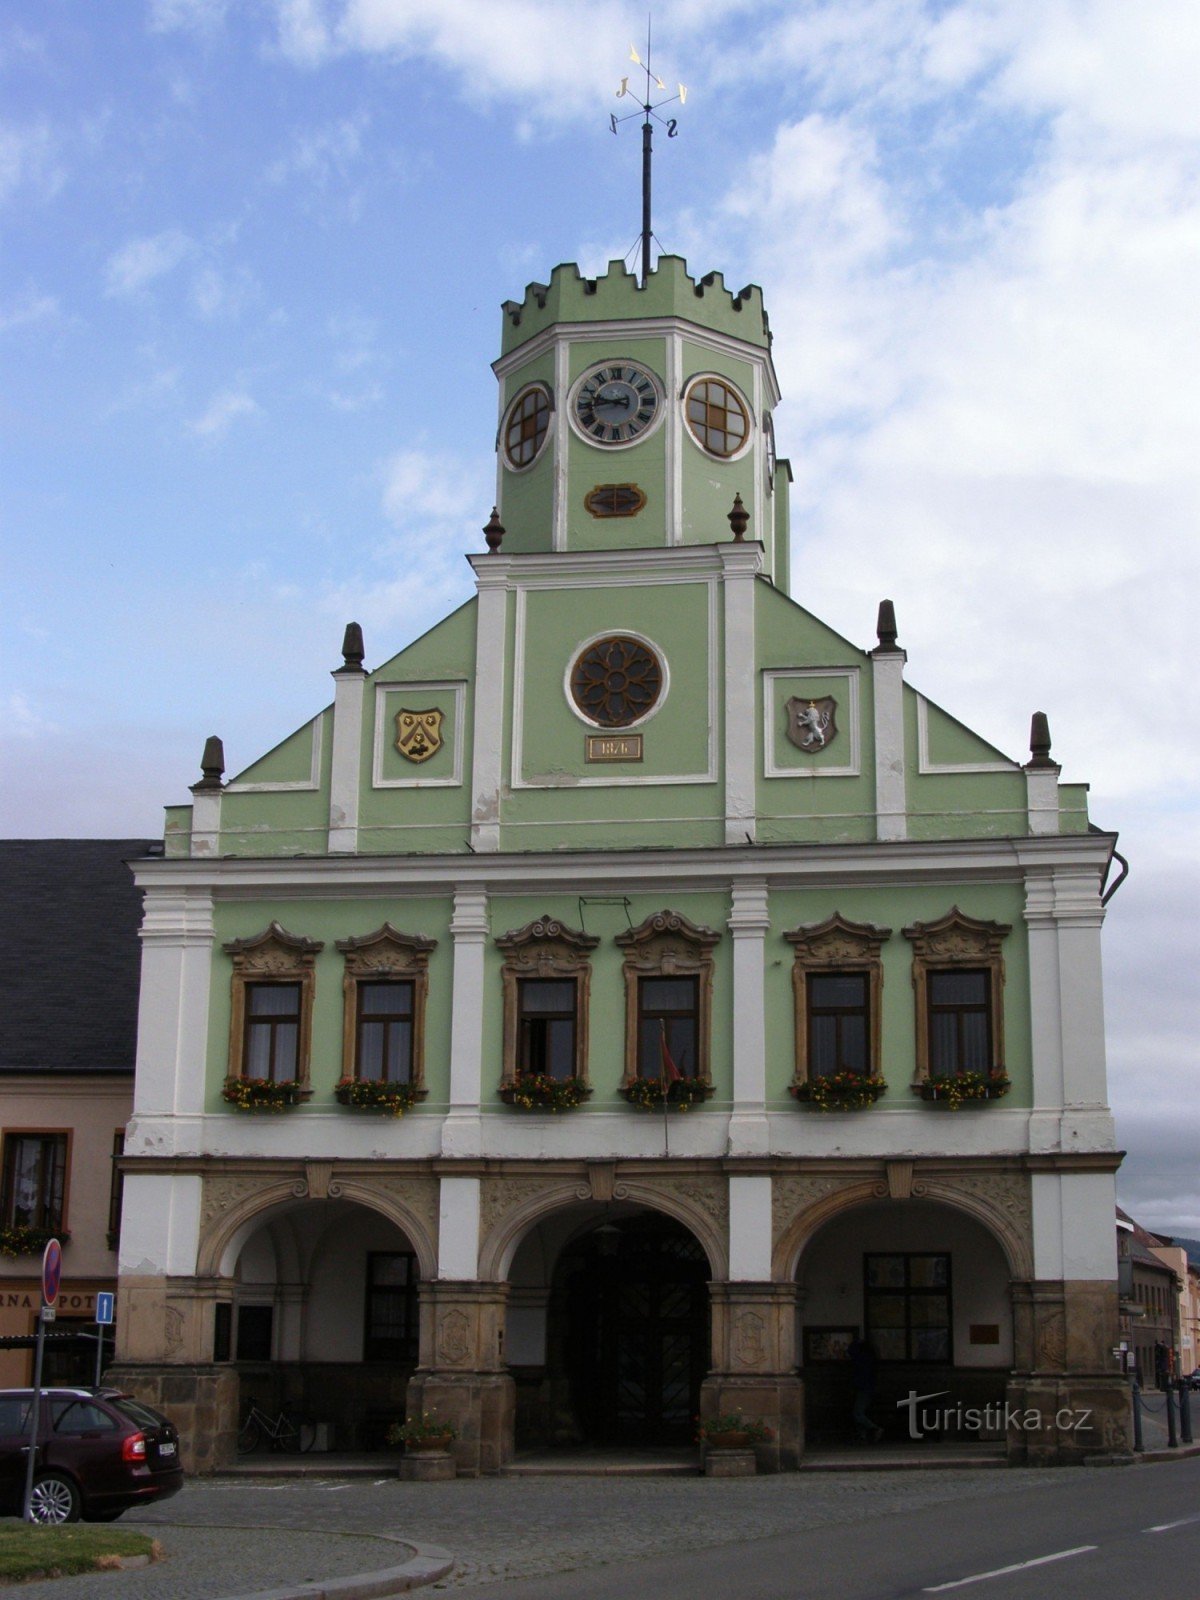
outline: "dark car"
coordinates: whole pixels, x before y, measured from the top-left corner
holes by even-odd
[[[179,1463],[179,1441],[175,1426],[162,1414],[114,1388],[42,1388],[39,1409],[39,1436],[32,1504],[33,1521],[45,1524],[113,1520],[131,1507],[170,1497],[181,1488],[185,1477]],[[32,1389],[0,1389],[0,1515],[21,1516],[26,1482]]]

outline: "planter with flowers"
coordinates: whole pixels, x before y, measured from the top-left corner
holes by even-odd
[[[335,1084],[334,1095],[338,1103],[350,1108],[387,1116],[398,1117],[411,1108],[421,1096],[421,1092],[412,1085],[381,1080],[343,1077]]]
[[[502,1084],[498,1091],[499,1096],[506,1104],[525,1111],[545,1111],[556,1113],[575,1109],[591,1095],[591,1088],[578,1076],[558,1079],[546,1074],[525,1074],[510,1083]]]
[[[440,1481],[456,1477],[456,1464],[449,1448],[457,1435],[457,1428],[430,1412],[423,1412],[417,1416],[390,1425],[385,1436],[387,1443],[404,1445],[404,1455],[400,1463],[400,1478],[411,1481]]]
[[[855,1111],[869,1108],[886,1092],[887,1084],[881,1076],[842,1068],[835,1073],[813,1077],[803,1082],[790,1085],[790,1092],[795,1099],[820,1111]]]
[[[703,1451],[705,1475],[719,1477],[750,1476],[757,1472],[757,1463],[754,1446],[773,1437],[771,1430],[760,1418],[748,1417],[738,1409],[698,1421],[696,1438]]]
[[[222,1099],[239,1111],[280,1111],[299,1105],[308,1092],[297,1080],[278,1080],[244,1077],[226,1078],[222,1091]]]
[[[1003,1068],[996,1067],[987,1072],[963,1071],[925,1080],[913,1086],[914,1091],[924,1100],[945,1105],[949,1110],[956,1111],[963,1103],[981,1103],[1002,1097],[1009,1092],[1011,1081]]]
[[[41,1256],[51,1238],[57,1239],[61,1245],[71,1240],[69,1231],[61,1229],[49,1229],[23,1224],[14,1224],[0,1228],[0,1255],[9,1258],[24,1256]]]
[[[714,1091],[712,1083],[683,1077],[665,1084],[660,1078],[639,1078],[622,1085],[620,1092],[629,1104],[646,1111],[662,1110],[665,1101],[668,1107],[683,1111],[710,1098]]]

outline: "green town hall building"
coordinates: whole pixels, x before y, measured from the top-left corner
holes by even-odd
[[[168,809],[164,853],[134,863],[145,906],[135,1106],[126,1144],[118,1357],[123,1378],[176,1415],[198,1471],[231,1459],[239,1412],[250,1398],[314,1415],[330,1449],[378,1447],[390,1421],[428,1410],[454,1422],[459,1473],[498,1472],[523,1448],[690,1444],[696,1419],[738,1409],[769,1424],[759,1470],[794,1468],[807,1449],[851,1438],[851,1338],[862,1333],[878,1357],[872,1424],[908,1439],[912,1393],[945,1395],[939,1437],[1006,1442],[1010,1461],[1068,1461],[1126,1446],[1126,1392],[1118,1376],[1113,1127],[1107,1104],[1100,937],[1115,836],[1089,824],[1083,783],[1062,784],[1040,713],[1024,764],[1005,756],[910,685],[891,603],[881,603],[873,648],[848,643],[790,596],[787,462],[775,456],[776,381],[762,296],[663,256],[643,286],[618,263],[594,280],[567,264],[502,308],[496,512],[470,554],[475,598],[372,669],[351,623],[329,705],[232,779],[212,739],[189,806]]]

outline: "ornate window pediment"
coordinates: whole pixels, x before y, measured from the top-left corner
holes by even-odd
[[[420,1096],[424,1095],[424,1028],[429,956],[438,942],[427,937],[402,933],[387,922],[370,934],[337,941],[336,947],[344,957],[342,1077],[410,1085]]]
[[[496,939],[496,946],[505,956],[502,972],[504,1002],[502,1092],[529,1075],[588,1081],[588,1019],[591,969],[589,957],[599,942],[598,938],[572,929],[546,913],[533,921]]]
[[[836,912],[820,923],[801,926],[783,935],[795,950],[792,973],[795,1020],[795,1064],[793,1088],[814,1078],[845,1069],[871,1076],[881,1075],[881,1024],[883,973],[880,953],[882,944],[891,936],[891,929],[853,922]]]
[[[308,1094],[312,1008],[315,989],[315,960],[324,943],[290,933],[274,920],[262,934],[225,943],[223,948],[233,961],[228,1075],[232,1078],[265,1078],[277,1082],[295,1082]]]
[[[623,967],[626,991],[626,1031],[624,1089],[639,1079],[660,1077],[663,1039],[682,1077],[711,1084],[711,1014],[713,950],[722,936],[712,929],[697,926],[680,913],[665,909],[646,918],[639,926],[617,936],[615,942],[625,951]]]
[[[943,917],[933,922],[913,924],[902,930],[913,946],[912,979],[915,993],[916,1049],[916,1084],[964,1070],[986,1073],[1004,1068],[1004,982],[1003,940],[1011,933],[1011,926],[970,917],[955,906]]]

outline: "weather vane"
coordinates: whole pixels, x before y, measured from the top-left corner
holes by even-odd
[[[648,19],[645,61],[640,57],[635,46],[630,45],[630,60],[645,72],[645,98],[640,110],[619,117],[615,112],[609,116],[612,134],[617,134],[621,123],[639,116],[643,117],[642,130],[642,175],[641,286],[645,287],[648,281],[652,235],[651,216],[652,126],[655,120],[666,126],[668,138],[674,138],[677,133],[677,119],[659,116],[661,108],[678,100],[681,106],[686,102],[687,90],[682,83],[678,84],[677,93],[655,103],[651,100],[655,90],[664,91],[667,84],[651,70],[651,26]],[[616,93],[618,98],[636,97],[629,85],[629,76],[624,76]]]

